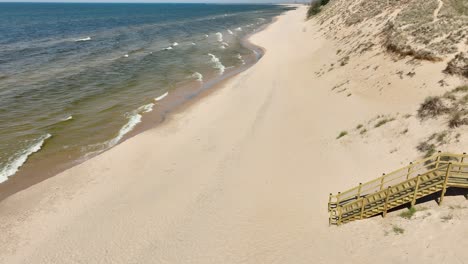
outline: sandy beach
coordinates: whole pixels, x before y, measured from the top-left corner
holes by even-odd
[[[290,263],[465,263],[468,243],[467,201],[462,195],[449,196],[440,208],[433,200],[424,204],[432,214],[409,221],[398,217],[398,212],[392,212],[384,219],[379,216],[337,227],[328,227],[327,201],[329,193],[341,191],[401,167],[422,156],[414,146],[441,126],[442,120],[420,122],[413,116],[425,97],[443,93],[464,82],[456,77],[443,75],[444,62],[422,62],[415,70],[417,74],[412,78],[395,73],[412,71],[415,67],[404,60],[395,61],[392,57],[378,49],[352,57],[347,64],[339,66],[342,56],[336,51],[353,47],[352,28],[345,28],[338,34],[316,20],[305,21],[307,7],[299,6],[297,10],[287,12],[266,29],[251,37],[250,41],[266,50],[264,57],[254,66],[225,82],[221,87],[185,109],[172,115],[163,124],[135,136],[100,155],[0,201],[0,263]],[[461,143],[454,141],[444,146],[452,152],[466,152],[467,128],[461,128]],[[378,115],[394,117],[394,121],[382,127],[373,127]],[[405,234],[397,235],[391,231],[396,224],[406,229]],[[355,129],[360,123],[369,129],[364,136]],[[450,213],[454,216],[449,222],[441,222],[441,216]],[[348,136],[337,139],[338,133],[345,130]],[[443,78],[448,85],[442,88],[437,84]],[[374,29],[369,27],[362,30],[372,33]],[[399,133],[406,128],[410,131],[404,135]],[[452,210],[454,205],[461,206],[459,210]]]

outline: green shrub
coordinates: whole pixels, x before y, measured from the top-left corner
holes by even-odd
[[[342,137],[347,135],[349,133],[347,131],[344,131],[340,132],[340,133],[336,139],[338,139]]]
[[[307,13],[307,18],[310,18],[315,15],[319,13],[320,13],[321,9],[321,5],[320,2],[312,2],[310,6]]]
[[[412,217],[416,212],[417,211],[416,208],[412,207],[408,209],[408,210],[401,213],[400,212],[400,217],[407,219],[411,219]]]

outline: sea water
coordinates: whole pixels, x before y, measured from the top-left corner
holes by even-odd
[[[53,158],[67,160],[77,160],[92,153],[99,153],[116,145],[131,131],[142,122],[142,117],[158,107],[157,103],[166,99],[174,89],[192,84],[200,86],[209,79],[224,75],[227,70],[245,65],[245,58],[255,53],[243,45],[241,40],[272,20],[276,16],[287,10],[286,6],[272,5],[181,4],[98,4],[70,3],[66,4],[48,3],[0,3],[0,183],[14,175],[29,162]]]

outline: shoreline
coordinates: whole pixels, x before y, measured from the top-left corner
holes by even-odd
[[[245,58],[246,64],[236,68],[228,69],[221,75],[217,76],[215,75],[209,76],[208,81],[203,81],[199,86],[195,80],[190,84],[179,86],[174,89],[161,101],[152,101],[156,104],[152,111],[143,115],[140,123],[131,131],[126,134],[118,143],[111,147],[93,154],[89,153],[70,160],[66,158],[63,154],[59,157],[42,159],[37,161],[30,161],[31,156],[16,173],[9,177],[7,181],[0,183],[0,202],[10,196],[16,193],[57,175],[84,162],[104,153],[110,150],[131,138],[150,129],[156,128],[164,123],[170,116],[184,111],[215,91],[222,88],[227,81],[255,65],[264,55],[266,51],[263,47],[258,46],[250,42],[250,38],[254,35],[266,29],[277,21],[279,16],[272,18],[271,22],[264,25],[255,31],[245,36],[241,40],[241,45],[255,53]]]
[[[400,215],[405,209],[389,211],[385,218],[377,216],[338,226],[329,226],[328,202],[329,194],[348,189],[405,166],[424,154],[417,149],[418,144],[448,128],[445,119],[420,121],[417,111],[427,96],[440,96],[460,85],[463,80],[442,73],[447,64],[442,62],[414,61],[412,57],[398,58],[377,44],[363,53],[352,45],[375,40],[381,27],[373,27],[384,16],[362,21],[363,27],[346,26],[342,11],[348,10],[348,1],[331,1],[322,14],[327,20],[321,24],[320,17],[305,21],[306,6],[287,12],[268,28],[251,37],[251,41],[267,50],[264,57],[252,67],[225,81],[222,89],[209,89],[204,98],[169,116],[168,121],[154,129],[150,129],[85,162],[0,201],[0,262],[12,264],[85,263],[201,263],[205,264],[312,263],[457,263],[466,258],[468,202],[461,194],[446,195],[441,206],[432,199],[418,199],[413,217],[409,220]],[[441,150],[463,153],[468,141],[468,126],[461,126],[445,135],[449,141]],[[441,87],[441,78],[448,84]]]

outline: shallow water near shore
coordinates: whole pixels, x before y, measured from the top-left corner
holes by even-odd
[[[0,183],[16,174],[26,163],[50,159],[72,162],[103,151],[117,144],[139,124],[144,116],[158,109],[164,101],[171,99],[171,93],[184,87],[202,87],[211,80],[218,79],[253,60],[256,52],[241,44],[244,37],[270,22],[276,16],[287,10],[286,6],[264,5],[151,4],[11,4],[0,4],[0,34],[5,37],[0,40],[0,160]],[[188,99],[191,93],[178,92]]]

